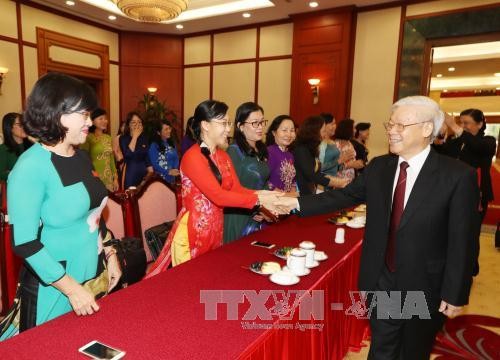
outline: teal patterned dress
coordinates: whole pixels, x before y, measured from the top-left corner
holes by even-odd
[[[8,178],[8,199],[9,221],[13,227],[13,250],[25,261],[20,276],[20,286],[18,296],[20,300],[20,324],[4,324],[0,331],[1,340],[48,321],[72,310],[68,298],[57,289],[51,285],[67,274],[80,283],[95,277],[98,266],[98,254],[102,248],[98,242],[99,229],[104,230],[100,216],[107,199],[107,190],[92,168],[92,164],[88,154],[81,150],[76,150],[75,154],[69,157],[61,156],[47,150],[39,144],[34,144],[31,148],[21,155]]]
[[[227,152],[231,159],[237,175],[242,186],[249,189],[258,190],[265,189],[270,175],[270,171],[267,162],[263,160],[259,160],[256,156],[250,156],[246,154],[239,148],[237,144],[233,144],[228,147]],[[263,223],[257,222],[253,220],[254,213],[250,210],[237,208],[226,208],[224,211],[224,234],[223,239],[224,243],[229,243],[253,232],[258,230],[262,227]]]

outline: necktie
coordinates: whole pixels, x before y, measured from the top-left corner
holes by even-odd
[[[393,198],[391,215],[389,232],[387,248],[386,249],[385,260],[387,267],[391,272],[395,272],[395,251],[396,235],[400,222],[404,208],[404,203],[407,173],[406,171],[409,166],[408,162],[402,162],[400,165],[400,170]]]

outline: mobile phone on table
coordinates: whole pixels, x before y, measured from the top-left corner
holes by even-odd
[[[126,353],[125,352],[115,348],[113,348],[107,345],[97,341],[93,341],[81,347],[78,351],[94,359],[115,360],[120,359],[124,357]]]
[[[251,245],[265,248],[270,249],[274,248],[275,246],[275,244],[266,243],[266,242],[257,241],[253,241],[251,244]]]

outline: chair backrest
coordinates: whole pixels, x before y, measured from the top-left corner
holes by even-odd
[[[138,199],[138,204],[141,226],[141,232],[145,247],[148,261],[152,261],[152,258],[147,245],[145,241],[145,237],[144,233],[147,229],[165,222],[175,220],[177,213],[177,202],[175,192],[162,181],[157,180],[150,183],[142,194],[141,193]]]
[[[103,211],[102,215],[107,227],[112,231],[115,238],[120,239],[125,236],[125,231],[123,213],[121,204],[117,202],[109,196],[106,206]]]

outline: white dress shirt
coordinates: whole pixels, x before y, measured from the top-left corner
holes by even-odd
[[[393,186],[392,197],[394,197],[394,193],[396,185],[400,170],[400,164],[405,161],[409,164],[409,166],[406,171],[407,173],[406,185],[405,190],[404,207],[406,207],[407,202],[417,178],[430,152],[430,144],[425,149],[410,159],[406,160],[400,156],[398,160],[398,164],[395,175],[394,180]]]

